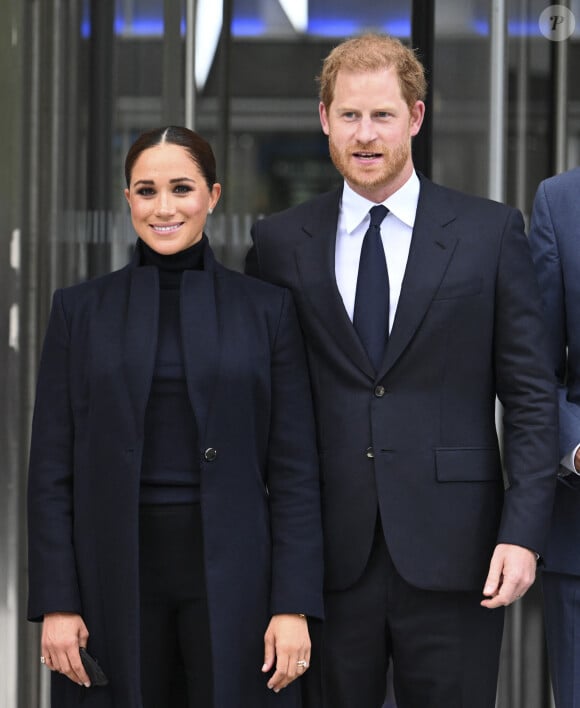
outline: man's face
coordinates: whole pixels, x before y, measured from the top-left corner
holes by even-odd
[[[371,72],[354,72],[340,71],[337,76],[333,100],[328,110],[321,102],[319,109],[321,124],[325,134],[329,136],[330,153],[334,164],[356,193],[374,202],[381,202],[403,185],[412,174],[411,137],[419,133],[424,113],[424,103],[418,100],[410,111],[401,94],[399,83],[394,69],[389,68]]]

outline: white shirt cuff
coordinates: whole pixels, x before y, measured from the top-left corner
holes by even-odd
[[[560,461],[561,466],[568,470],[568,473],[574,473],[580,475],[580,472],[577,471],[574,464],[574,460],[576,453],[580,447],[579,443],[573,450],[563,457]],[[565,476],[566,472],[565,474],[561,476]]]

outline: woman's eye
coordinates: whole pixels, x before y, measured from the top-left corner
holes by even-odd
[[[191,191],[191,187],[189,185],[183,184],[181,185],[177,185],[175,188],[175,192],[179,194],[185,194]]]
[[[146,197],[151,196],[154,194],[154,190],[151,188],[147,187],[143,187],[137,190],[137,194],[140,196]]]

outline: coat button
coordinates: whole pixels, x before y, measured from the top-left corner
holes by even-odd
[[[381,385],[377,385],[374,391],[375,396],[379,398],[384,396],[386,391],[385,392],[385,388]]]
[[[372,459],[374,458],[374,451],[372,447],[368,447],[365,452],[367,458]]]
[[[210,447],[206,449],[204,453],[204,457],[206,461],[211,462],[215,460],[217,456],[217,450],[214,448]]]

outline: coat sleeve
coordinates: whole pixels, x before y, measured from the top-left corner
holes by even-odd
[[[272,572],[271,613],[301,613],[321,618],[323,614],[322,601],[323,566],[320,503],[320,487],[313,410],[303,342],[290,292],[285,291],[279,320],[273,346],[271,379],[272,383],[270,432],[267,462],[272,541]]]
[[[70,338],[63,308],[62,291],[57,291],[54,296],[40,363],[32,427],[28,487],[29,595],[28,618],[34,621],[40,621],[45,613],[57,611],[81,612],[81,607],[73,544],[73,467],[74,425],[69,392],[69,366]]]
[[[559,455],[561,459],[572,451],[580,442],[580,404],[569,399],[567,383],[567,354],[568,340],[566,328],[566,291],[556,229],[549,198],[546,182],[540,184],[533,205],[530,233],[530,246],[542,295],[549,340],[549,351],[550,365],[557,379],[559,398]],[[562,479],[567,485],[575,488],[580,487],[580,478],[573,475]]]
[[[548,364],[547,339],[540,295],[521,215],[517,210],[511,210],[505,226],[499,258],[496,287],[494,347],[497,395],[503,406],[503,433],[504,465],[508,481],[498,542],[518,544],[542,554],[551,516],[558,464],[557,435],[557,404],[555,378]]]

